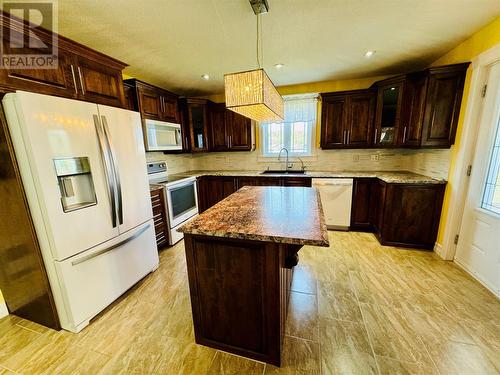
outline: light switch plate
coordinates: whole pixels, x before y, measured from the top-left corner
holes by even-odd
[[[360,158],[361,157],[357,154],[354,154],[353,157],[353,161],[355,162],[359,162]]]
[[[371,156],[371,160],[374,161],[379,161],[379,156],[378,154],[374,154],[372,155]]]

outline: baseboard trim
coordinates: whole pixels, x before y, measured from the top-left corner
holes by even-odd
[[[499,301],[500,299],[500,290],[496,290],[478,277],[473,271],[469,269],[467,265],[459,260],[460,259],[454,258],[454,263],[461,269],[468,274],[494,295]]]
[[[443,249],[441,244],[437,242],[436,242],[434,246],[434,251],[440,258],[445,259],[445,254],[443,253]]]
[[[2,318],[10,314],[9,313],[9,312],[6,305],[4,301],[1,301],[0,304],[0,318]]]

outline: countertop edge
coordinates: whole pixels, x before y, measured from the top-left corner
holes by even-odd
[[[408,171],[375,171],[371,172],[359,171],[308,171],[304,174],[262,174],[262,171],[223,170],[207,171],[194,170],[172,174],[174,176],[185,176],[185,178],[200,177],[231,177],[280,178],[284,178],[288,177],[293,178],[377,178],[386,183],[395,184],[427,184],[434,185],[447,184],[447,180],[435,178]]]

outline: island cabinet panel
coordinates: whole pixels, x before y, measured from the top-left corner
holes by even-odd
[[[412,246],[420,248],[433,249],[437,235],[444,192],[444,185],[426,185],[388,184],[386,190],[385,203],[383,215],[383,222],[381,230],[381,237],[383,245],[395,245]]]
[[[234,177],[222,176],[203,176],[198,179],[198,204],[200,213],[206,210],[220,201],[233,193],[237,190],[237,182]]]
[[[286,267],[286,260],[291,254],[295,255],[301,246],[255,241],[233,240],[225,238],[200,236],[185,234],[185,246],[195,337],[197,343],[280,366],[286,318],[292,278],[292,269]]]

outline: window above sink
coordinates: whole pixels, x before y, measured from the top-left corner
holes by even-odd
[[[281,122],[261,123],[262,156],[267,157],[277,157],[281,149],[285,146],[289,151],[290,157],[303,156],[311,156],[315,137],[315,132],[317,108],[317,94],[309,94],[305,95],[298,95],[284,96],[285,115],[285,119]]]

